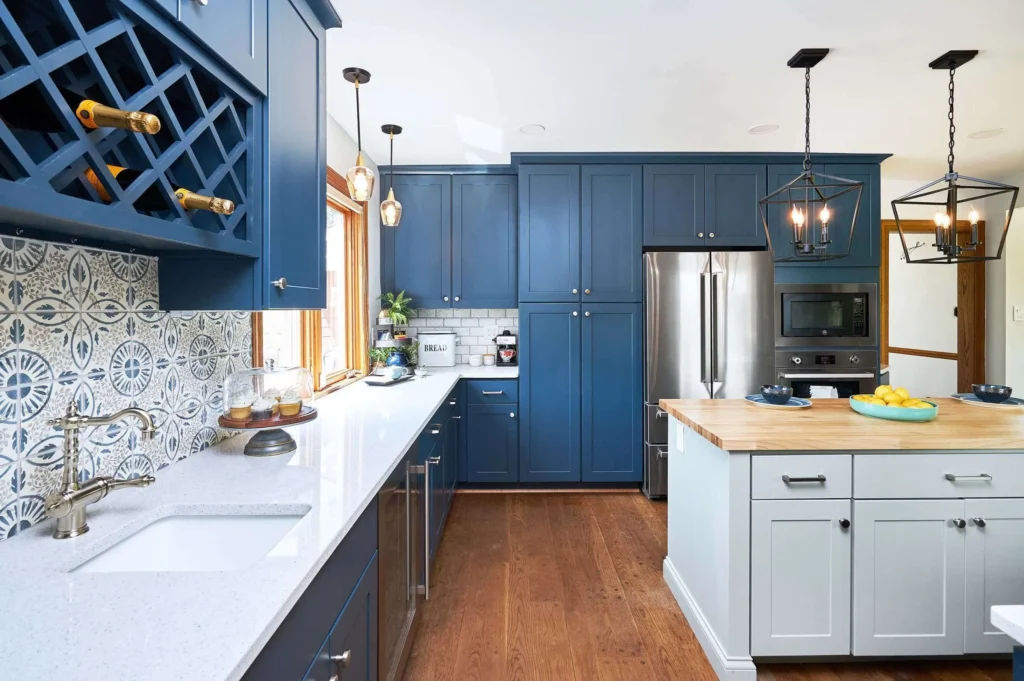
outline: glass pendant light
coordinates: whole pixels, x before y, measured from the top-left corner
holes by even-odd
[[[949,112],[948,172],[942,177],[891,202],[892,207],[907,263],[937,263],[948,264],[987,261],[1001,259],[1018,192],[1018,187],[958,174],[954,168],[955,127],[954,122],[954,76],[957,68],[969,62],[979,53],[975,50],[949,51],[930,63],[931,69],[949,70]],[[939,252],[938,256],[913,259],[910,254],[916,249],[908,248],[898,206],[939,206],[934,216],[935,232],[935,247]],[[979,227],[980,216],[971,203],[981,199],[1000,195],[1011,195],[996,255],[978,255],[978,247],[982,245]],[[968,203],[967,225],[958,225],[958,205]],[[959,226],[965,227],[965,238],[960,238]]]
[[[366,202],[370,200],[374,188],[375,176],[371,169],[366,166],[361,147],[361,125],[359,99],[359,86],[369,82],[371,76],[369,72],[357,67],[350,67],[343,70],[344,79],[354,84],[356,95],[357,127],[357,140],[358,152],[355,165],[347,171],[346,176],[350,194],[352,199],[358,202]]]
[[[784,186],[770,193],[759,201],[760,215],[774,262],[815,261],[838,259],[849,256],[854,236],[864,183],[812,171],[810,147],[810,70],[829,53],[829,49],[801,49],[787,64],[792,68],[803,68],[805,72],[805,147],[802,173]],[[788,223],[787,231],[791,232],[790,248],[785,247],[778,238],[773,242],[770,224],[778,221]],[[832,242],[832,234],[837,228],[848,234],[841,246]],[[850,195],[840,203],[835,200],[844,195]]]
[[[394,159],[393,152],[394,136],[402,133],[402,127],[394,124],[384,124],[381,129],[384,133],[389,135],[390,145],[390,156],[389,191],[386,200],[382,202],[380,208],[382,225],[390,227],[397,227],[401,219],[402,211],[402,205],[394,198],[393,183],[393,173]]]

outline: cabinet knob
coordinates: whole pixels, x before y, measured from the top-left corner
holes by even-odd
[[[515,418],[515,414],[514,412],[510,412],[509,416],[514,419]]]
[[[575,317],[578,316],[578,312],[577,311],[573,311],[571,315]]]
[[[288,285],[287,279],[283,277],[276,280],[271,281],[272,285],[282,290],[286,289]]]
[[[352,655],[351,650],[347,650],[339,655],[333,655],[329,658],[331,662],[340,668],[348,668],[350,664]]]
[[[982,528],[986,527],[987,523],[984,519],[979,517],[980,518],[973,518],[973,522],[977,527]]]
[[[702,232],[700,232],[697,234],[698,238],[704,238],[704,233]]]
[[[578,294],[578,289],[574,288],[571,291],[572,294]]]
[[[709,238],[715,238],[715,233],[712,232],[708,234]]]
[[[443,299],[444,302],[449,302],[449,298],[448,296],[444,296]]]
[[[455,302],[459,302],[460,301],[460,297],[459,296],[455,296],[454,299]]]
[[[851,525],[850,519],[842,518],[839,521],[839,526],[844,530],[849,529]]]
[[[591,315],[590,311],[586,311],[584,314],[585,317],[590,317]]]
[[[961,518],[956,518],[951,521],[955,527],[959,529],[962,529],[966,527],[966,521]]]
[[[591,290],[588,288],[589,289],[585,289],[584,292],[586,295],[590,295],[591,294]]]

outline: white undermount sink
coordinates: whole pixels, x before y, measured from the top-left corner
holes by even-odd
[[[235,570],[248,566],[273,553],[275,548],[304,516],[308,509],[303,513],[274,515],[172,515],[152,522],[108,549],[74,568],[72,572],[108,573],[115,572],[182,572]]]

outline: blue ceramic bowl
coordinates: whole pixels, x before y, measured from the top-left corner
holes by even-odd
[[[778,405],[782,405],[787,403],[793,395],[793,391],[791,387],[779,385],[763,385],[761,388],[761,394],[765,401],[771,404]]]
[[[1012,392],[1012,388],[1006,386],[990,384],[975,384],[972,386],[974,395],[984,402],[995,403],[999,403],[1004,402],[1011,397]]]

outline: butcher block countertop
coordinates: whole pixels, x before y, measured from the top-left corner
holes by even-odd
[[[809,409],[783,410],[757,407],[742,399],[708,400],[661,400],[660,407],[721,449],[732,451],[875,450],[1024,450],[1024,410],[987,408],[967,405],[951,398],[929,399],[939,405],[939,415],[934,421],[920,423],[889,421],[860,415],[852,410],[847,399],[815,399]]]

